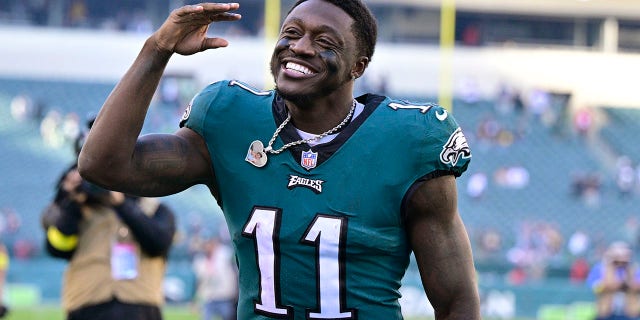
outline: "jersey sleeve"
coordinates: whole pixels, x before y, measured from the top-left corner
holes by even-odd
[[[224,95],[220,93],[228,86],[229,81],[221,81],[210,84],[194,96],[186,108],[179,124],[180,127],[185,127],[193,130],[202,136],[205,136],[205,122],[207,114],[210,112],[210,108],[217,103]]]
[[[422,159],[423,169],[429,178],[450,174],[459,177],[467,168],[470,162],[472,156],[471,151],[466,138],[461,128],[451,113],[442,107],[434,104],[425,115],[425,132],[424,147],[421,155]]]

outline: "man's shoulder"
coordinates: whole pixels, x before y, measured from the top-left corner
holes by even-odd
[[[380,96],[377,96],[378,104],[377,108],[379,112],[383,113],[386,121],[398,126],[402,129],[426,127],[433,129],[440,127],[450,127],[457,128],[458,125],[451,113],[445,108],[434,102],[419,102]],[[368,98],[371,100],[374,98]]]
[[[437,113],[441,114],[447,111],[443,107],[436,103],[427,101],[423,102],[417,101],[413,101],[402,99],[387,98],[385,101],[385,107],[390,110],[398,113],[399,114],[407,115],[411,118],[416,118],[415,115],[423,115],[426,117],[430,115],[434,115]],[[440,120],[444,117],[440,116]]]
[[[386,141],[393,141],[393,146],[405,149],[398,153],[418,152],[419,156],[414,157],[415,160],[431,167],[425,171],[453,172],[457,176],[465,171],[471,157],[471,152],[465,136],[457,122],[449,111],[436,103],[428,102],[413,102],[405,100],[386,98],[377,106],[377,112],[382,116],[374,116],[376,122],[373,127],[377,132],[379,136],[383,136]],[[433,159],[425,163],[424,159]]]
[[[232,97],[233,99],[238,98],[263,97],[273,96],[274,90],[261,90],[250,84],[237,80],[223,80],[221,81],[213,82],[205,87],[197,96],[216,97]]]
[[[268,105],[273,98],[274,90],[269,90],[261,91],[247,84],[237,80],[224,80],[211,83],[194,96],[186,108],[179,124],[183,127],[187,122],[191,125],[202,125],[205,120],[211,117],[219,117],[222,115],[241,113],[244,109],[266,104]]]

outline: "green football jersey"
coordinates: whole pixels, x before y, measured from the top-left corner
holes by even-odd
[[[406,237],[402,211],[405,196],[415,182],[443,175],[459,175],[466,170],[471,156],[465,137],[453,117],[443,108],[430,104],[416,105],[371,94],[356,98],[365,107],[332,141],[314,146],[304,143],[290,147],[278,154],[266,153],[267,161],[261,168],[250,163],[252,142],[258,140],[266,146],[278,127],[288,117],[284,101],[273,91],[258,91],[235,80],[213,83],[196,95],[185,112],[181,124],[197,132],[205,139],[210,155],[218,189],[217,199],[224,213],[237,255],[240,284],[238,319],[402,319],[399,303],[401,281],[408,265],[411,251]],[[273,143],[273,150],[301,139],[292,124],[286,124]]]

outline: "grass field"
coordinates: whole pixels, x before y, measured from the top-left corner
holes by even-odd
[[[10,313],[4,320],[64,320],[63,314],[58,306],[42,306],[34,308],[19,308],[11,309]],[[168,306],[164,308],[164,320],[200,320],[198,315],[192,308],[186,307]],[[430,318],[408,318],[405,320],[433,320]],[[515,320],[528,320],[526,319],[512,319]]]
[[[41,307],[29,308],[17,308],[11,309],[9,315],[2,320],[65,320],[62,312],[58,306],[39,306]],[[169,306],[164,308],[164,320],[199,320],[198,314],[191,308],[187,307]],[[428,318],[410,318],[409,320],[431,320]]]
[[[64,320],[63,314],[59,308],[54,306],[43,307],[24,309],[25,308],[16,309],[12,309],[9,315],[4,320]],[[164,311],[164,320],[200,320],[199,315],[187,307],[166,307]],[[405,320],[432,320],[428,318],[409,318]]]
[[[57,306],[41,306],[34,308],[12,308],[8,316],[4,320],[65,320],[61,309]],[[164,320],[199,320],[198,314],[188,307],[182,307],[168,306],[164,308]]]

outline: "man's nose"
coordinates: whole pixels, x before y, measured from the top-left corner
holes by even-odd
[[[315,52],[313,48],[313,44],[311,39],[309,35],[304,35],[304,36],[296,40],[291,42],[289,49],[297,55],[306,55],[310,56],[314,55]]]

